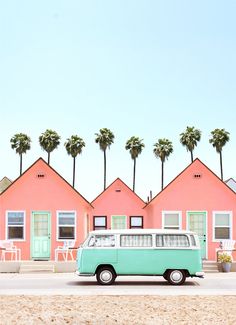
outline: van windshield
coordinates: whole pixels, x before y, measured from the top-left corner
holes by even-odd
[[[86,247],[89,239],[89,237],[87,237],[80,245],[80,247]]]
[[[88,244],[89,247],[111,247],[115,246],[115,239],[114,235],[93,235],[95,236],[91,236],[91,237]]]

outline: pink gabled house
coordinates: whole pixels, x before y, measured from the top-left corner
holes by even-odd
[[[63,245],[64,240],[74,240],[78,246],[85,238],[89,230],[89,219],[91,214],[92,208],[91,204],[82,196],[64,179],[50,166],[41,158],[40,158],[30,167],[5,190],[0,196],[0,240],[13,240],[15,245],[21,250],[21,256],[23,260],[35,260],[39,259],[52,260],[55,256],[55,250],[58,246]]]
[[[91,203],[94,208],[92,214],[90,221],[90,229],[96,230],[101,229],[115,229],[138,228],[147,228],[151,225],[148,219],[147,220],[146,211],[143,209],[146,203],[125,184],[121,179],[118,178],[109,186],[98,196]]]
[[[220,241],[226,239],[236,239],[236,194],[204,164],[199,159],[195,159],[194,162],[185,169],[170,183],[146,205],[145,210],[149,219],[152,222],[150,226],[153,228],[186,229],[192,230],[198,233],[202,249],[202,258],[210,260],[216,260],[216,251],[219,246]]]

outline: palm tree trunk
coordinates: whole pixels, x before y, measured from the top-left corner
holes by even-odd
[[[22,175],[22,154],[20,154],[20,175]]]
[[[193,151],[192,150],[190,151],[191,155],[191,162],[193,162]]]
[[[106,150],[104,150],[104,191],[106,188]]]
[[[48,165],[50,165],[50,152],[48,152]]]
[[[133,174],[133,192],[135,192],[135,184],[136,170],[136,158],[134,158]]]
[[[221,175],[221,179],[223,182],[223,170],[222,157],[222,152],[221,151],[219,152],[220,156],[220,163]]]
[[[73,187],[74,189],[75,181],[75,161],[76,163],[75,159],[77,158],[73,157]]]
[[[161,188],[163,191],[164,183],[164,163],[162,160],[161,171]]]

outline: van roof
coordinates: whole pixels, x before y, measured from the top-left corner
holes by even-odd
[[[166,229],[121,229],[119,230],[115,229],[117,230],[95,230],[90,232],[90,234],[196,234],[193,232],[188,230],[184,230]]]

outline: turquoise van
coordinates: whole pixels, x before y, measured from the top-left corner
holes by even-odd
[[[87,238],[78,250],[77,257],[77,269],[76,273],[80,276],[96,276],[98,283],[102,285],[109,285],[113,284],[117,276],[125,275],[162,276],[172,285],[180,285],[184,283],[187,277],[203,277],[202,266],[201,251],[198,236],[194,233],[189,231],[177,230],[143,229],[131,229],[129,230],[98,230],[90,232]]]

